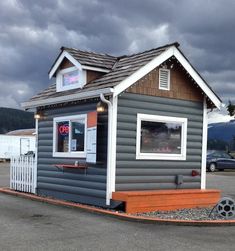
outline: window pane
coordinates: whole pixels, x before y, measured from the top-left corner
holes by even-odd
[[[78,83],[79,79],[79,74],[78,70],[77,70],[63,74],[63,86],[67,86],[72,85]]]
[[[62,122],[58,122],[57,125],[57,151],[60,152],[68,152],[69,133],[69,123],[68,121],[64,121]]]
[[[182,124],[178,123],[167,123],[159,122],[141,121],[141,149],[140,149],[142,153],[156,153],[177,154],[181,154],[181,134]]]
[[[85,129],[85,121],[83,118],[82,120],[76,121],[74,121],[71,123],[72,127],[71,144],[71,151],[84,151],[84,147]]]

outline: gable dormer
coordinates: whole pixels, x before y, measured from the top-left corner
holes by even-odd
[[[87,74],[86,70],[83,70],[81,65],[82,64],[78,63],[75,65],[71,63],[68,59],[64,59],[61,64],[56,73],[56,88],[57,92],[71,90],[71,89],[82,88],[87,82]]]
[[[88,83],[102,76],[106,73],[110,71],[115,61],[115,57],[103,54],[97,54],[89,52],[85,52],[73,49],[62,47],[61,50],[62,50],[60,54],[51,68],[49,72],[49,78],[56,77],[56,91],[59,92],[75,89],[81,89]],[[103,65],[101,60],[105,60],[108,59],[109,65]]]

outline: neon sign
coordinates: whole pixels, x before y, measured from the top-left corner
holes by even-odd
[[[58,128],[60,134],[63,136],[67,135],[69,132],[69,125],[63,124],[65,125],[60,125]]]

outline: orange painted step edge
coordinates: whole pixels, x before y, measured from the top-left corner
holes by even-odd
[[[187,196],[177,196],[171,195],[173,196],[168,195],[162,196],[153,196],[149,198],[150,197],[135,197],[129,198],[125,201],[128,202],[129,202],[133,204],[137,204],[140,202],[145,202],[150,204],[153,203],[164,203],[173,202],[177,202],[181,203],[182,202],[193,201],[197,200],[198,201],[213,200],[213,201],[220,198],[220,194],[219,193],[217,194],[208,194],[205,196],[197,196],[197,195],[189,197]]]
[[[119,196],[118,200],[124,201],[132,203],[139,203],[140,201],[144,202],[145,201],[148,203],[160,202],[171,201],[180,201],[185,200],[183,201],[192,200],[203,200],[211,198],[212,199],[218,199],[222,196],[221,195],[220,193],[213,194],[207,193],[209,194],[202,194],[204,195],[199,194],[193,195],[188,196],[187,194],[181,195],[159,195],[145,196],[141,196],[123,197]],[[115,199],[117,198],[116,196]]]
[[[141,196],[162,195],[168,195],[191,194],[207,194],[207,193],[211,194],[215,193],[220,193],[220,190],[210,189],[203,190],[197,189],[183,189],[181,190],[155,190],[137,191],[123,191],[113,192],[112,195],[112,199],[117,200],[125,200],[130,197]]]

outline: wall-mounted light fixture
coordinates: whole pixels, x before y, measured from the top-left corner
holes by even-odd
[[[34,114],[34,118],[36,119],[40,119],[40,114]]]
[[[38,111],[34,114],[34,119],[38,119],[42,118],[42,112]]]
[[[98,101],[97,108],[97,112],[104,112],[105,111],[105,107],[104,103],[100,101],[99,103]]]

